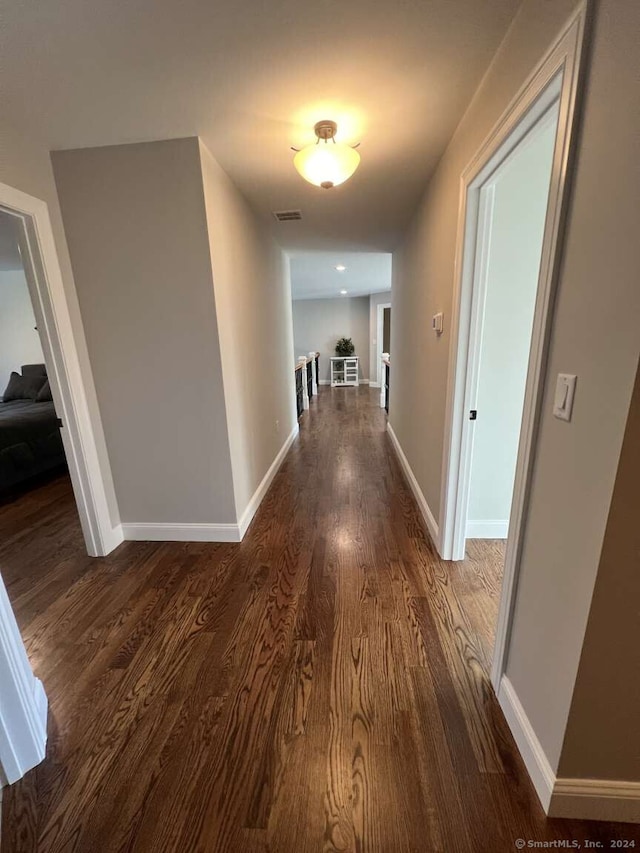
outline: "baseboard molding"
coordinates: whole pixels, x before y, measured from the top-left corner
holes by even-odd
[[[190,523],[122,523],[124,541],[172,541],[195,542],[241,542],[240,528],[238,524]]]
[[[298,435],[299,431],[299,426],[297,422],[275,458],[242,514],[238,525],[240,538],[243,538],[257,510],[291,446]]]
[[[482,539],[506,539],[508,535],[509,520],[482,520],[478,521],[467,521],[466,534],[467,538]]]
[[[435,547],[439,550],[439,530],[438,525],[430,509],[410,466],[408,461],[392,428],[390,423],[387,423],[387,431],[391,440],[392,445],[395,451],[406,479],[411,489],[417,503]]]
[[[607,821],[640,823],[640,783],[626,781],[560,778],[555,782],[548,814],[552,817]]]
[[[544,810],[548,812],[556,777],[554,772],[539,741],[522,705],[509,679],[504,675],[501,680],[497,696],[500,705]]]
[[[517,745],[542,806],[549,817],[573,819],[640,823],[640,783],[618,780],[604,780],[557,778],[536,735],[523,707],[508,677],[503,675],[498,693],[498,700]]]

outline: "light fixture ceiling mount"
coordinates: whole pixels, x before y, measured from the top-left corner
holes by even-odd
[[[330,120],[323,120],[315,123],[314,130],[317,138],[316,143],[307,146],[301,150],[295,149],[294,166],[302,177],[309,182],[325,189],[329,189],[342,183],[354,174],[360,162],[360,156],[356,149],[360,145],[352,146],[336,142],[337,123]]]
[[[334,139],[337,132],[337,123],[330,120],[324,120],[315,124],[314,131],[319,140],[323,140]]]

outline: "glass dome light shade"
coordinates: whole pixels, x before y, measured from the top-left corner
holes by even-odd
[[[345,144],[331,141],[320,141],[319,143],[310,145],[297,152],[294,158],[294,166],[301,176],[310,183],[327,189],[341,184],[354,174],[360,162],[360,156],[357,150]]]

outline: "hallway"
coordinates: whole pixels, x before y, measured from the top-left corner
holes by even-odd
[[[51,702],[47,760],[3,794],[2,853],[136,851],[318,853],[322,851],[488,853],[513,850],[516,838],[595,840],[636,837],[629,826],[545,819],[490,687],[487,675],[499,592],[500,547],[473,542],[471,559],[457,565],[441,563],[425,538],[414,502],[394,457],[375,389],[322,389],[301,421],[301,431],[241,545],[127,542],[102,561],[87,558],[67,481],[56,481],[0,510],[0,566],[36,673],[44,682]]]

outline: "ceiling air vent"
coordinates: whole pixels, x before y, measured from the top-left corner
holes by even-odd
[[[280,222],[297,221],[302,219],[302,214],[301,210],[284,210],[282,211],[274,211],[273,214],[276,220]]]

